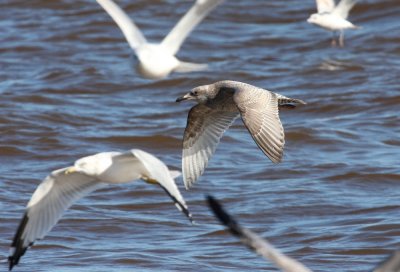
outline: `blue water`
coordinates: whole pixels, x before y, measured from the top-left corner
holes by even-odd
[[[175,169],[180,169],[182,137],[188,111],[192,105],[175,103],[175,99],[194,87],[226,79],[246,82],[287,96],[304,100],[309,104],[280,113],[286,135],[284,162],[273,165],[255,145],[240,119],[224,136],[204,174],[193,189],[185,192],[182,180],[178,178],[178,185],[197,223],[193,225],[175,208],[161,189],[141,182],[101,189],[84,198],[71,208],[49,234],[27,251],[14,271],[274,271],[273,265],[245,248],[218,223],[204,202],[205,194],[213,194],[245,226],[259,233],[284,252],[302,262],[315,271],[369,271],[392,251],[399,248],[399,211],[400,83],[400,34],[399,21],[400,5],[398,1],[362,1],[351,11],[350,20],[363,28],[345,32],[345,48],[331,48],[331,33],[306,23],[307,16],[315,11],[314,1],[227,1],[211,13],[187,39],[178,54],[179,59],[210,64],[210,70],[185,74],[172,73],[167,79],[156,81],[142,79],[135,69],[135,58],[117,26],[95,1],[0,1],[0,183],[0,227],[1,265],[5,272],[8,248],[31,195],[41,180],[53,170],[70,165],[80,157],[104,151],[140,148],[156,155]],[[163,1],[118,1],[139,26],[150,41],[160,41],[192,3],[170,0]]]

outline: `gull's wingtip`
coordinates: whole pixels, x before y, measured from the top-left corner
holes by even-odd
[[[187,190],[187,191],[191,189],[192,185],[192,184],[188,182],[184,182],[185,189]]]
[[[21,238],[22,235],[24,231],[29,220],[29,218],[26,211],[20,223],[16,233],[13,239],[12,243],[10,247],[10,254],[8,257],[9,271],[11,271],[12,270],[14,266],[18,264],[20,259],[25,253],[28,247],[32,245],[32,243],[28,246],[23,246],[24,242]]]
[[[235,219],[231,218],[233,217],[225,211],[222,206],[213,196],[209,195],[206,196],[207,200],[210,207],[216,217],[226,226],[227,226],[232,233],[237,236],[242,236],[242,230],[238,223],[237,223]]]
[[[196,224],[195,223],[195,219],[194,221],[193,216],[190,212],[186,206],[179,202],[179,201],[173,198],[174,202],[176,200],[175,205],[178,209],[179,210],[186,216],[192,225]]]
[[[19,259],[21,256],[10,255],[8,258],[8,264],[9,266],[8,271],[12,271],[13,267],[18,264],[19,260]]]
[[[282,162],[283,160],[283,156],[280,156],[280,157],[272,159],[271,160],[274,164],[278,164]]]
[[[194,185],[196,183],[197,179],[196,177],[187,177],[185,173],[183,173],[183,177],[184,185],[186,190],[190,190]]]
[[[189,188],[191,188],[193,183],[192,182],[189,178],[186,177],[185,172],[183,172],[183,179],[185,188],[187,191],[191,189]]]
[[[400,271],[400,251],[396,251],[393,253],[388,257],[373,270],[373,272],[387,272]]]
[[[169,190],[159,183],[157,181],[157,183],[165,192],[173,201],[175,205],[189,220],[193,225],[193,221],[194,223],[193,217],[185,203],[180,202]]]

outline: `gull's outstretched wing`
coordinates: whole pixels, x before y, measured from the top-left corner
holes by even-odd
[[[335,14],[345,19],[347,18],[349,13],[352,8],[356,3],[359,0],[341,0],[339,4],[337,5],[333,11],[333,14]]]
[[[385,260],[374,269],[373,272],[399,272],[400,270],[400,251],[396,251],[393,253]]]
[[[161,44],[167,51],[173,55],[175,55],[186,38],[193,29],[216,7],[224,1],[222,0],[197,0],[191,8],[181,19],[164,39]]]
[[[145,38],[139,29],[122,9],[116,4],[111,0],[96,0],[103,8],[112,18],[120,28],[128,42],[131,48],[136,51],[140,46],[147,43]]]
[[[318,13],[331,12],[334,10],[335,6],[334,0],[316,0],[317,9]]]
[[[186,128],[184,133],[183,142],[182,167],[184,183],[186,188],[188,190],[204,171],[210,158],[214,152],[224,132],[234,121],[238,117],[238,113],[227,112],[216,109],[213,109],[201,104],[198,104],[189,111]]]
[[[142,163],[147,172],[147,176],[142,178],[146,181],[150,183],[156,183],[162,187],[165,192],[169,195],[174,202],[176,207],[187,216],[193,224],[193,219],[191,214],[189,211],[185,201],[180,192],[174,180],[173,176],[176,176],[176,172],[171,172],[168,168],[164,163],[154,156],[148,153],[141,150],[135,149],[131,149],[131,154]]]
[[[217,218],[226,226],[227,226],[232,233],[240,238],[243,244],[244,244],[265,258],[269,260],[282,270],[286,272],[311,272],[311,270],[306,267],[298,261],[287,256],[275,248],[269,242],[250,230],[240,226],[235,219],[231,217],[213,197],[207,196],[208,203]]]
[[[276,94],[259,88],[248,88],[237,90],[234,95],[234,101],[238,108],[244,123],[256,143],[259,147],[270,159],[273,163],[278,163],[282,160],[284,143],[285,143],[284,132],[279,116],[278,98]]]
[[[61,217],[64,211],[70,207],[73,203],[88,193],[96,189],[101,184],[92,177],[77,172],[65,174],[67,168],[54,171],[48,176],[44,180],[35,191],[27,205],[25,213],[19,226],[12,242],[8,259],[9,263],[9,269],[11,270],[13,266],[18,264],[20,257],[24,254],[28,247],[32,245],[36,240],[41,239],[48,233]]]

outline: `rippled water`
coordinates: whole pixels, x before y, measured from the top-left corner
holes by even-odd
[[[180,168],[181,140],[188,110],[192,105],[174,103],[176,98],[196,86],[226,79],[242,81],[309,102],[305,107],[282,111],[281,116],[286,132],[286,147],[283,164],[273,165],[257,148],[241,122],[237,122],[225,135],[204,175],[192,190],[184,191],[181,178],[179,185],[198,224],[193,226],[176,210],[162,190],[141,182],[101,189],[75,204],[49,235],[28,251],[14,271],[271,271],[274,267],[245,248],[219,225],[205,204],[204,194],[213,194],[246,226],[269,238],[272,243],[316,271],[369,271],[392,250],[399,248],[400,236],[399,202],[400,94],[400,4],[398,0],[365,0],[354,8],[350,19],[363,28],[345,33],[346,48],[330,48],[330,33],[306,23],[306,17],[315,10],[314,1],[228,1],[214,11],[188,38],[178,55],[182,60],[211,63],[209,71],[186,74],[173,74],[165,80],[151,81],[140,78],[135,71],[135,60],[120,30],[95,1],[30,1],[2,0],[0,4],[0,181],[0,225],[1,265],[4,269],[9,246],[26,204],[37,185],[52,170],[70,165],[77,158],[97,152],[140,148],[155,154],[175,168]],[[185,1],[118,1],[134,18],[149,40],[160,41],[192,3]]]

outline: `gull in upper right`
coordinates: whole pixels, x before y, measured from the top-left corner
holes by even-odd
[[[353,29],[360,28],[347,20],[347,18],[351,9],[356,3],[359,0],[342,0],[335,6],[334,0],[316,0],[317,9],[318,13],[312,14],[307,20],[308,23],[314,24],[325,29],[333,32],[333,36],[332,45],[334,46],[336,45],[335,32],[340,32],[339,39],[339,46],[344,47],[344,29]]]
[[[224,1],[222,0],[197,0],[191,8],[181,19],[164,39],[160,44],[148,43],[139,29],[123,10],[111,0],[96,0],[113,19],[122,31],[130,46],[134,51],[138,59],[138,65],[137,70],[143,77],[151,79],[161,79],[166,77],[172,72],[190,72],[203,70],[207,68],[207,64],[202,64],[186,62],[181,61],[175,56],[185,39],[196,26],[215,8]]]

